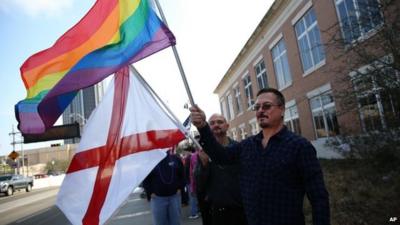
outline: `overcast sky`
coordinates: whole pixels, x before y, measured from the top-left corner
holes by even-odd
[[[212,93],[219,82],[273,2],[272,0],[252,0],[248,1],[226,0],[205,0],[201,1],[169,0],[159,0],[170,28],[177,38],[177,47],[195,103],[204,109],[207,115],[220,111],[218,97]],[[16,127],[17,123],[14,114],[14,105],[20,100],[25,99],[26,91],[20,77],[19,68],[26,59],[33,54],[49,47],[66,31],[81,19],[94,3],[94,0],[0,0],[0,61],[1,65],[0,76],[1,93],[0,105],[0,155],[9,154],[12,150],[10,133],[12,126]],[[138,70],[158,94],[183,122],[189,112],[183,108],[188,99],[172,50],[168,48],[135,64]],[[49,146],[49,143],[23,145],[23,149],[30,149],[42,146]],[[17,145],[16,150],[20,149],[22,145]]]

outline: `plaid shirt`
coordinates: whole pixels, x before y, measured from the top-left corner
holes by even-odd
[[[263,136],[262,132],[254,136],[250,137],[235,145],[227,147],[226,151],[214,138],[208,125],[199,130],[201,137],[200,143],[211,159],[220,164],[229,164],[239,161],[240,165],[240,186],[244,205],[249,225],[305,225],[303,210],[303,201],[306,193],[312,206],[313,222],[316,225],[326,225],[330,224],[329,199],[328,193],[324,184],[322,171],[316,156],[316,151],[309,141],[289,131],[286,127],[270,138],[266,149],[262,145],[262,140]]]

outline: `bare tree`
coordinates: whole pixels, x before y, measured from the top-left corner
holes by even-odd
[[[400,18],[399,10],[400,6],[400,0],[356,0],[354,1],[343,1],[342,5],[337,5],[337,9],[340,19],[339,23],[333,25],[323,32],[327,33],[330,38],[325,45],[328,51],[333,53],[333,58],[337,63],[333,66],[327,67],[328,72],[335,75],[340,91],[334,94],[339,105],[338,115],[350,112],[359,115],[363,132],[393,129],[399,128],[400,124]]]
[[[339,23],[335,24],[323,31],[330,39],[324,44],[328,52],[332,53],[331,57],[336,63],[326,67],[327,72],[335,77],[335,82],[338,90],[334,95],[337,105],[337,115],[351,115],[354,122],[359,121],[361,129],[357,132],[346,127],[347,123],[341,127],[341,136],[331,139],[329,144],[335,147],[345,155],[351,158],[360,158],[377,164],[378,167],[384,165],[389,158],[400,163],[400,23],[400,0],[348,0],[336,5],[339,19]]]

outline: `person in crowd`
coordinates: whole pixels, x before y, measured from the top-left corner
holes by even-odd
[[[194,175],[194,168],[197,162],[198,158],[198,152],[192,147],[189,148],[192,150],[191,153],[189,157],[189,183],[188,187],[189,197],[189,201],[191,209],[191,214],[188,219],[195,219],[199,218],[199,212],[197,194],[197,186],[196,181]]]
[[[181,193],[181,202],[184,207],[189,205],[189,195],[188,190],[190,182],[189,174],[190,168],[190,154],[188,154],[187,149],[182,155],[181,153],[181,157],[184,169],[184,177],[185,187],[183,191]]]
[[[180,225],[181,215],[181,203],[180,192],[184,187],[184,171],[181,159],[176,155],[168,151],[166,157],[157,164],[157,165],[145,179],[142,183],[147,195],[147,199],[150,201],[154,225]]]
[[[218,164],[225,164],[240,163],[240,187],[248,225],[304,225],[303,203],[305,194],[308,198],[312,207],[313,225],[326,225],[330,224],[329,196],[324,183],[322,171],[316,155],[316,151],[310,142],[304,138],[291,132],[284,124],[285,98],[281,92],[272,88],[264,88],[259,91],[253,108],[259,126],[262,130],[258,134],[249,137],[236,144],[225,147],[217,141],[205,119],[205,113],[197,106],[190,107],[192,124],[196,126],[201,136],[200,144],[213,161]]]
[[[204,186],[207,198],[211,205],[211,219],[213,225],[245,225],[247,224],[242,202],[242,200],[239,185],[239,180],[240,166],[237,162],[236,164],[222,165],[209,160],[208,156],[202,149],[199,153],[199,166],[198,175],[203,181],[198,181],[198,186]],[[211,130],[217,142],[223,146],[228,146],[238,143],[227,136],[227,132],[229,125],[224,117],[219,114],[214,114],[207,120]]]
[[[200,172],[202,169],[202,163],[200,163],[200,160],[205,160],[204,155],[205,154],[202,149],[197,149],[197,162],[194,166],[193,171],[193,175],[196,182],[196,195],[201,216],[202,221],[202,225],[211,225],[212,223],[211,210],[211,204],[208,199],[206,191],[207,179],[206,177],[208,176],[206,172]],[[194,137],[198,143],[199,140],[201,136],[197,135]]]

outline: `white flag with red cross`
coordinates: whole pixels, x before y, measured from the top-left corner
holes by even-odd
[[[63,212],[72,224],[83,224],[87,225],[104,224],[128,197],[132,192],[150,172],[166,155],[165,149],[174,146],[185,137],[183,131],[176,126],[145,87],[140,82],[137,76],[126,67],[122,69],[117,73],[102,101],[92,114],[87,123],[81,140],[64,179],[57,198],[57,205]]]

